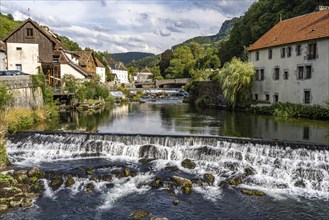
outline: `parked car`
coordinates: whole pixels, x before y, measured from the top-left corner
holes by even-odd
[[[25,75],[30,75],[21,71],[15,70],[7,70],[5,71],[0,71],[0,76],[10,76]]]

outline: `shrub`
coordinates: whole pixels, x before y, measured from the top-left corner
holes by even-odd
[[[5,85],[1,84],[0,87],[0,111],[5,109],[5,108],[9,106],[12,100],[12,95],[7,89]]]

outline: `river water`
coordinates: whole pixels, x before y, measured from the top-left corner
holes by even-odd
[[[34,206],[28,209],[20,209],[7,213],[4,219],[130,219],[134,210],[145,210],[151,213],[147,219],[151,216],[164,217],[171,219],[329,219],[329,151],[324,145],[328,144],[329,127],[326,122],[275,120],[269,117],[253,116],[243,113],[197,109],[176,101],[122,105],[93,114],[79,114],[73,113],[62,115],[62,122],[59,129],[79,133],[21,133],[10,136],[7,145],[7,150],[11,161],[16,168],[28,168],[37,166],[46,171],[48,177],[43,180],[45,190],[42,197],[36,200]],[[291,141],[284,145],[262,142],[236,141],[229,139],[221,139],[217,135],[266,139],[274,139]],[[194,182],[191,193],[186,194],[178,187],[172,185],[171,176],[178,176],[190,179]],[[64,180],[70,175],[74,178],[75,184],[70,187],[61,186],[57,189],[51,188],[49,179],[54,175],[61,175]],[[237,186],[219,187],[220,183],[233,177],[243,176],[243,183]],[[263,197],[243,195],[241,189],[260,190],[267,194]],[[211,173],[215,178],[214,184],[199,184],[205,173]],[[186,158],[191,159],[197,166],[193,169],[186,169],[181,162]],[[86,186],[91,183],[94,187],[93,193],[86,193]],[[132,174],[126,176],[114,175],[127,169]],[[152,184],[156,178],[161,178],[162,185],[156,187]],[[310,144],[298,145],[289,143],[302,141]],[[246,168],[253,171],[251,175],[245,176]],[[176,206],[171,202],[176,199],[180,200],[180,204]],[[112,180],[103,178],[111,173]],[[92,174],[84,172],[89,168],[93,170]],[[94,133],[80,133],[90,130]]]

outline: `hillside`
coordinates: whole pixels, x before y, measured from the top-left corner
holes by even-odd
[[[20,21],[15,21],[12,15],[10,14],[6,15],[0,14],[0,39],[2,40],[6,37],[19,26],[22,22]]]
[[[249,46],[276,24],[280,21],[280,14],[283,20],[313,12],[318,5],[329,5],[328,0],[292,0],[288,1],[284,0],[260,0],[252,4],[243,17],[240,17],[234,24],[234,26],[231,31],[229,39],[221,44],[219,51],[219,56],[222,64],[231,60],[234,56],[244,58],[242,59],[247,59],[246,53],[244,53],[244,48]]]
[[[231,29],[232,31],[233,26],[237,19],[238,18],[232,18],[234,19],[224,21],[218,33],[214,35],[208,36],[201,36],[195,37],[184,42],[180,44],[176,45],[172,47],[174,49],[180,46],[186,45],[187,44],[191,42],[196,42],[202,45],[205,44],[211,44],[220,40],[224,39],[229,36]]]
[[[130,67],[132,66],[140,70],[144,69],[146,67],[153,67],[157,65],[160,61],[160,55],[151,55],[153,56],[148,56],[143,58],[139,60],[134,61],[129,63],[128,66]]]
[[[132,62],[135,61],[137,61],[149,56],[153,56],[155,55],[151,53],[137,52],[129,52],[125,53],[115,53],[111,54],[111,56],[114,60],[121,61],[125,64],[127,65]]]

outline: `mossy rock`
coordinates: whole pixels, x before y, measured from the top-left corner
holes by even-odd
[[[112,175],[108,174],[106,175],[102,175],[99,179],[103,181],[110,182],[114,179],[113,178]]]
[[[35,176],[31,176],[33,177],[28,177],[27,182],[27,184],[32,184],[36,183],[39,178]]]
[[[150,212],[143,210],[137,210],[133,212],[132,217],[131,219],[134,220],[140,220],[149,216],[150,214]]]
[[[230,179],[227,181],[229,185],[237,186],[238,185],[242,183],[243,183],[243,181],[241,177],[237,177]]]
[[[32,190],[36,192],[38,192],[44,190],[44,189],[43,185],[39,184],[40,183],[36,183],[32,185]]]
[[[55,176],[51,179],[50,183],[50,187],[56,190],[57,189],[64,183],[64,181],[62,177],[63,176]]]
[[[75,180],[71,177],[73,176],[68,176],[65,182],[65,187],[70,187],[75,184]]]
[[[228,187],[229,185],[230,184],[226,181],[222,181],[219,183],[219,187],[222,189],[224,189]]]
[[[8,210],[8,205],[6,204],[0,204],[0,212],[4,212]]]
[[[214,185],[213,184],[215,180],[215,177],[211,174],[210,173],[206,173],[203,175],[203,179],[210,185]]]
[[[182,188],[183,193],[188,194],[192,192],[192,187],[186,186]]]
[[[28,184],[16,184],[15,186],[20,189],[23,193],[29,193],[30,191],[30,185]]]
[[[171,179],[172,180],[179,186],[183,187],[187,187],[192,188],[192,181],[186,178],[181,177],[177,176],[172,176]]]
[[[131,171],[130,170],[126,168],[126,169],[123,170],[123,173],[124,177],[132,176],[131,175]]]
[[[245,189],[241,190],[242,193],[246,195],[253,196],[265,196],[265,193],[261,191],[254,190],[250,190]]]
[[[255,171],[256,172],[252,167],[246,167],[244,170],[244,175],[247,176],[255,175]]]
[[[171,202],[175,205],[179,205],[180,204],[180,200],[176,199]]]
[[[38,179],[43,178],[45,177],[45,173],[43,171],[36,167],[34,167],[27,172],[28,177],[37,177]]]
[[[92,193],[94,190],[94,184],[92,183],[88,183],[85,190],[87,194],[88,193]]]
[[[93,175],[94,173],[94,169],[92,168],[87,168],[86,170],[85,168],[85,173],[88,175]]]
[[[153,187],[158,188],[162,186],[163,186],[162,178],[161,177],[157,177],[156,179],[155,177],[155,180],[151,182],[150,186]]]
[[[184,159],[181,164],[184,168],[190,169],[194,169],[196,166],[196,164],[192,161],[189,159]]]

